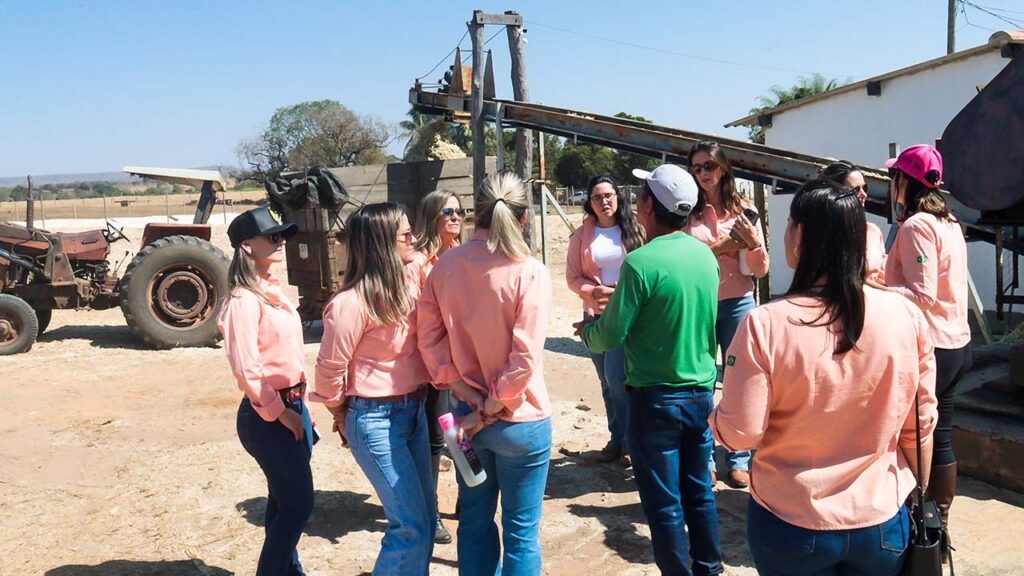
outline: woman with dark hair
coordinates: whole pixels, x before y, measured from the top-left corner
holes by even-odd
[[[895,219],[901,224],[887,261],[885,279],[889,289],[903,295],[920,308],[928,322],[936,350],[936,389],[939,399],[939,421],[935,435],[934,464],[928,484],[928,495],[938,504],[945,521],[955,492],[957,469],[952,440],[955,389],[958,382],[971,363],[971,333],[968,320],[968,273],[966,244],[961,227],[938,190],[943,168],[942,158],[937,149],[928,145],[917,145],[906,149],[895,159],[887,162],[890,172],[890,195]]]
[[[411,267],[417,272],[421,289],[425,284],[434,265],[447,250],[459,245],[465,212],[457,195],[449,189],[432,191],[422,198],[417,208],[415,226],[415,252]],[[426,402],[427,423],[430,440],[432,474],[436,491],[440,470],[440,459],[445,446],[442,431],[438,418],[449,411],[450,395],[448,390],[440,390],[430,386]],[[435,529],[435,543],[447,544],[452,542],[452,536],[442,522],[438,511]]]
[[[756,305],[753,295],[754,287],[753,277],[759,278],[768,273],[769,257],[760,229],[749,221],[743,212],[753,208],[738,192],[729,160],[716,141],[700,141],[692,147],[688,155],[690,170],[699,186],[698,200],[687,222],[686,232],[708,245],[717,258],[720,271],[719,301],[716,325],[716,337],[723,359],[739,324]],[[728,453],[729,472],[728,483],[735,487],[746,487],[749,483],[750,452],[742,451]],[[717,479],[713,450],[710,465],[713,484]]]
[[[903,297],[864,285],[865,215],[854,191],[824,179],[806,183],[793,199],[785,237],[787,264],[795,270],[792,284],[785,296],[752,311],[741,325],[728,351],[722,401],[708,420],[718,441],[731,450],[756,449],[748,509],[748,540],[759,575],[840,574],[883,576],[899,574],[909,539],[910,518],[904,503],[914,488],[917,470],[917,421],[920,417],[923,477],[927,477],[936,419],[935,358],[925,315]]]
[[[529,207],[528,187],[513,173],[498,173],[488,176],[479,188],[475,238],[453,249],[438,261],[429,277],[418,305],[418,345],[436,387],[451,389],[453,410],[463,434],[471,440],[487,479],[473,487],[467,486],[462,475],[458,475],[460,508],[457,545],[460,575],[530,575],[542,573],[540,526],[551,447],[551,406],[544,379],[542,359],[551,306],[551,284],[547,268],[531,256],[523,235]],[[500,536],[494,517],[499,499],[502,507]]]
[[[568,285],[582,300],[585,319],[600,316],[618,281],[619,272],[626,254],[643,245],[643,236],[627,197],[610,176],[602,175],[593,177],[588,184],[588,200],[584,205],[585,217],[582,226],[571,234],[566,263],[566,278]],[[597,462],[611,462],[621,458],[624,464],[628,464],[628,448],[626,441],[628,414],[624,349],[620,346],[611,351],[591,354],[600,382],[608,423],[610,438],[607,444],[592,461]]]
[[[885,242],[883,234],[877,225],[867,221],[866,238],[866,278],[879,283],[884,283],[884,276],[886,257]],[[843,159],[824,168],[819,174],[820,178],[830,180],[855,191],[859,201],[863,207],[868,197],[866,182],[862,173],[851,163]]]
[[[316,368],[316,391],[310,399],[324,403],[334,417],[334,425],[380,499],[388,524],[374,568],[373,575],[407,574],[424,576],[429,570],[436,519],[434,482],[432,477],[424,401],[430,379],[417,348],[415,303],[420,290],[414,274],[406,265],[413,260],[415,238],[404,211],[394,203],[380,203],[365,205],[350,215],[345,225],[348,232],[346,275],[340,291],[326,304],[323,314],[324,330]]]
[[[228,227],[228,234],[234,253],[229,270],[230,291],[217,321],[232,372],[244,396],[237,411],[236,430],[243,448],[256,460],[266,477],[268,493],[264,519],[265,537],[255,573],[259,576],[304,575],[296,547],[315,503],[310,462],[313,440],[312,424],[305,400],[305,353],[301,322],[298,312],[281,290],[280,283],[271,272],[271,267],[284,261],[284,241],[298,232],[295,224],[282,222],[277,214],[265,206],[239,214]]]

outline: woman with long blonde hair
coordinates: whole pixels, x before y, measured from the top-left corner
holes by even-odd
[[[416,237],[416,252],[412,265],[420,280],[420,287],[424,286],[432,269],[442,254],[459,245],[465,213],[457,195],[452,191],[444,189],[428,193],[421,201],[417,209],[414,229]],[[441,427],[437,419],[449,411],[450,396],[449,391],[430,387],[426,402],[427,422],[430,440],[432,475],[436,491],[440,470],[440,458],[445,446]],[[442,522],[438,512],[435,525],[435,543],[447,544],[452,542],[452,536]]]
[[[340,290],[325,307],[323,315],[324,331],[316,367],[316,390],[311,399],[325,404],[334,417],[335,429],[351,447],[353,456],[380,498],[388,524],[373,575],[407,574],[424,575],[429,572],[435,517],[435,494],[431,473],[424,402],[430,378],[417,350],[415,304],[419,288],[406,266],[413,259],[415,238],[404,211],[394,203],[367,204],[347,218],[348,255],[345,279]]]
[[[304,573],[295,548],[313,508],[313,485],[310,464],[313,434],[309,412],[303,398],[306,385],[304,343],[300,317],[271,272],[271,266],[284,261],[283,247],[285,239],[298,231],[294,224],[285,224],[266,206],[238,215],[229,226],[228,233],[234,253],[229,272],[231,289],[218,320],[231,370],[244,396],[237,411],[236,428],[240,441],[247,452],[257,461],[267,478],[268,494],[264,522],[266,534],[256,572],[259,576],[282,576]]]
[[[545,266],[532,257],[522,234],[530,205],[525,184],[512,173],[491,174],[483,183],[479,192],[474,239],[450,250],[433,268],[420,299],[418,313],[418,343],[435,387],[451,389],[453,409],[464,434],[470,438],[488,478],[470,489],[459,476],[460,504],[458,550],[460,575],[493,575],[499,571],[504,574],[540,574],[542,560],[539,531],[551,444],[550,402],[543,376],[542,358],[552,297],[550,277]],[[493,519],[499,495],[502,503],[502,537]]]

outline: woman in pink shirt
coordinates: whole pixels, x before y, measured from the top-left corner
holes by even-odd
[[[885,264],[887,256],[885,248],[885,239],[879,227],[871,222],[867,222],[866,237],[866,278],[875,282],[884,283]],[[860,203],[864,206],[868,197],[866,182],[862,173],[850,162],[842,160],[826,167],[820,172],[819,176],[824,179],[830,180],[854,190]]]
[[[569,287],[581,298],[584,311],[584,319],[600,317],[617,283],[620,269],[627,253],[643,246],[643,235],[627,196],[608,175],[593,177],[588,184],[588,199],[584,207],[586,216],[581,227],[570,236],[565,275]],[[609,462],[621,459],[623,465],[628,465],[628,449],[626,442],[628,415],[628,399],[626,395],[625,353],[623,345],[603,353],[590,353],[599,377],[610,433],[609,443],[592,460],[596,462]]]
[[[348,246],[345,280],[339,292],[329,302],[323,312],[324,331],[316,367],[315,391],[309,399],[324,403],[334,416],[335,427],[350,444],[354,458],[380,498],[388,524],[374,569],[373,575],[407,574],[421,576],[428,573],[433,546],[433,532],[436,520],[434,483],[432,478],[424,401],[430,379],[417,350],[415,304],[418,293],[417,272],[406,265],[413,260],[415,238],[403,209],[392,203],[367,204],[347,218]]]
[[[454,411],[465,434],[470,437],[488,478],[471,489],[459,478],[460,514],[458,532],[459,571],[461,575],[540,574],[542,562],[539,531],[551,446],[550,402],[544,381],[542,358],[552,296],[550,277],[545,266],[532,257],[521,233],[530,209],[526,186],[512,173],[491,174],[480,186],[474,238],[440,257],[429,277],[418,306],[418,344],[435,387],[452,389]],[[502,535],[500,540],[494,517],[499,497],[502,505]]]
[[[270,272],[271,266],[284,260],[283,247],[285,238],[295,235],[295,224],[285,224],[266,206],[238,215],[227,228],[234,254],[229,271],[231,290],[218,319],[229,363],[238,385],[245,394],[238,409],[236,427],[242,446],[258,463],[267,478],[268,494],[264,520],[265,536],[256,572],[260,576],[284,576],[304,573],[298,558],[296,546],[313,508],[314,499],[310,460],[314,437],[309,412],[304,402],[305,370],[304,342],[300,317]]]
[[[885,279],[888,289],[903,295],[921,309],[929,324],[936,351],[936,387],[939,400],[939,420],[935,435],[934,464],[929,482],[929,497],[937,503],[946,521],[955,490],[957,469],[952,440],[956,385],[971,363],[970,339],[971,335],[968,319],[968,273],[966,244],[961,227],[938,191],[942,176],[942,156],[933,146],[918,145],[905,149],[897,159],[886,162],[890,172],[890,195],[896,220],[901,223],[887,262]]]
[[[752,311],[741,325],[727,353],[723,399],[709,419],[715,438],[731,450],[755,449],[748,517],[748,540],[757,569],[761,575],[838,574],[882,576],[900,573],[909,536],[909,516],[904,503],[914,488],[917,467],[916,420],[920,417],[924,478],[927,474],[932,434],[936,421],[935,360],[927,323],[919,310],[897,294],[864,286],[865,216],[854,192],[824,179],[806,183],[793,199],[784,240],[788,265],[796,270],[787,295]]]
[[[419,270],[420,288],[424,286],[434,265],[442,254],[449,249],[459,245],[465,213],[457,195],[449,190],[438,190],[429,193],[422,198],[417,209],[415,227],[416,244],[413,265]],[[449,411],[449,391],[435,388],[431,386],[428,390],[426,405],[427,423],[430,442],[432,473],[436,492],[440,469],[440,458],[445,446],[442,432],[438,418]],[[452,536],[442,523],[439,514],[437,514],[434,543],[445,544],[451,543]]]
[[[753,279],[763,277],[768,271],[769,257],[759,228],[751,223],[743,213],[752,207],[739,194],[728,158],[716,141],[701,141],[692,147],[688,155],[690,170],[699,186],[698,201],[691,212],[685,232],[710,246],[717,259],[720,271],[719,300],[716,324],[716,337],[723,359],[739,324],[756,305],[753,295],[754,286]],[[746,487],[749,483],[749,469],[751,456],[748,451],[728,452],[729,473],[727,482],[734,487]],[[710,466],[713,484],[717,480],[716,465],[712,451]]]

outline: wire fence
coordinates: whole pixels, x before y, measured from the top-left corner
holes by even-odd
[[[168,223],[181,222],[184,217],[190,222],[196,210],[200,194],[196,191],[175,194],[102,196],[91,198],[57,199],[35,198],[34,203],[34,223],[44,228],[47,220],[112,219],[143,217],[163,217]],[[264,190],[242,190],[220,193],[209,223],[226,223],[229,215],[251,208],[267,196]],[[26,218],[27,201],[11,199],[0,203],[0,220],[15,222],[24,222]]]

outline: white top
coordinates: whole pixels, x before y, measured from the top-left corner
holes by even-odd
[[[594,237],[590,247],[593,259],[600,272],[601,283],[606,286],[615,286],[619,278],[620,269],[625,257],[625,251],[621,237],[621,230],[618,225],[609,228],[595,227]]]

